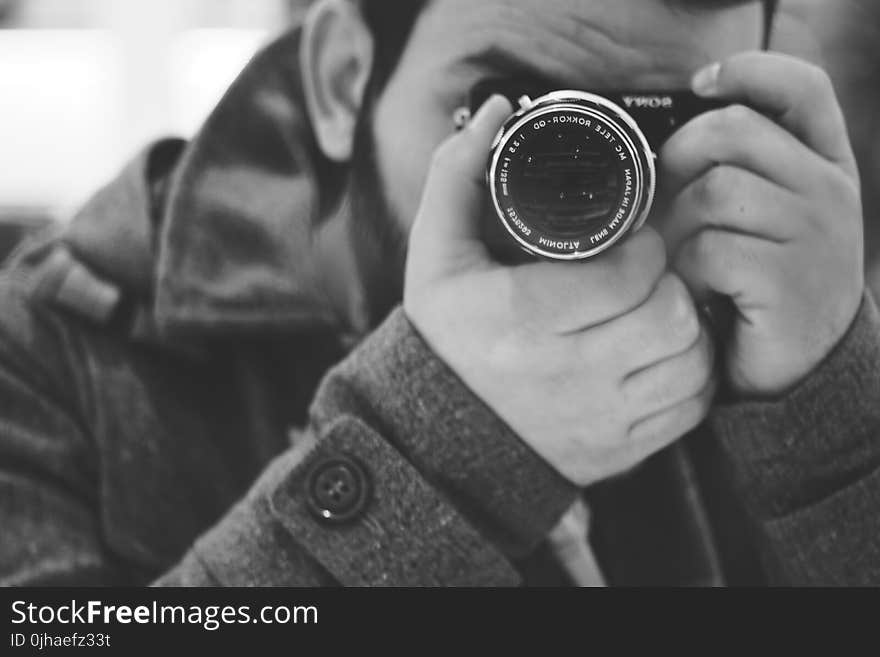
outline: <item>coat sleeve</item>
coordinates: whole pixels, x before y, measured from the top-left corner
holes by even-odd
[[[880,585],[880,316],[874,301],[868,296],[848,334],[817,371],[787,397],[773,403],[740,404],[719,409],[711,420],[755,528],[771,579],[780,584],[803,585]]]
[[[399,309],[361,346],[327,376],[312,404],[310,424],[287,451],[279,455],[219,522],[194,539],[190,549],[164,572],[152,575],[155,585],[286,585],[518,585],[515,559],[535,548],[575,498],[576,491],[511,432],[429,349]],[[85,385],[76,364],[78,346],[58,317],[35,310],[24,296],[0,284],[0,584],[125,584],[141,582],[105,544],[98,486],[100,460],[77,402],[65,392]],[[347,524],[328,523],[315,512],[314,475],[341,458],[359,465],[370,495]]]

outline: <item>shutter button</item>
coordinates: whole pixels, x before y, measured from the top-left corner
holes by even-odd
[[[340,524],[350,522],[363,514],[369,501],[370,493],[370,483],[366,472],[357,462],[345,456],[336,456],[319,460],[312,468],[307,479],[307,499],[310,510],[317,519],[329,524]]]

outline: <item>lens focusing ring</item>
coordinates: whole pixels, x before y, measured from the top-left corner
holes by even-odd
[[[541,97],[512,116],[497,136],[488,168],[488,179],[494,208],[503,226],[522,248],[531,254],[558,260],[578,260],[592,257],[608,249],[644,223],[654,199],[656,176],[654,157],[645,136],[633,118],[623,109],[604,97],[580,91],[557,91]]]

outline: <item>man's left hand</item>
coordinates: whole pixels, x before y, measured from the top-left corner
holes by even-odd
[[[845,335],[860,306],[864,290],[862,214],[859,175],[842,114],[830,80],[822,70],[802,61],[776,53],[744,53],[699,72],[694,79],[694,90],[701,96],[730,101],[731,106],[701,115],[672,136],[661,151],[661,177],[666,205],[659,227],[667,243],[672,265],[700,302],[717,293],[731,298],[738,312],[725,355],[729,386],[737,396],[765,398],[781,395],[798,384],[820,364]]]

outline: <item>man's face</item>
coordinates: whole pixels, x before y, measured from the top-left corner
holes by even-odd
[[[760,47],[763,35],[763,10],[758,2],[726,9],[693,10],[674,7],[661,0],[432,0],[420,16],[406,50],[374,109],[373,138],[384,196],[399,227],[407,232],[416,215],[432,152],[453,130],[451,116],[455,109],[466,103],[470,88],[484,78],[517,77],[560,88],[600,91],[604,89],[659,90],[688,87],[691,75],[700,67],[735,53]]]

